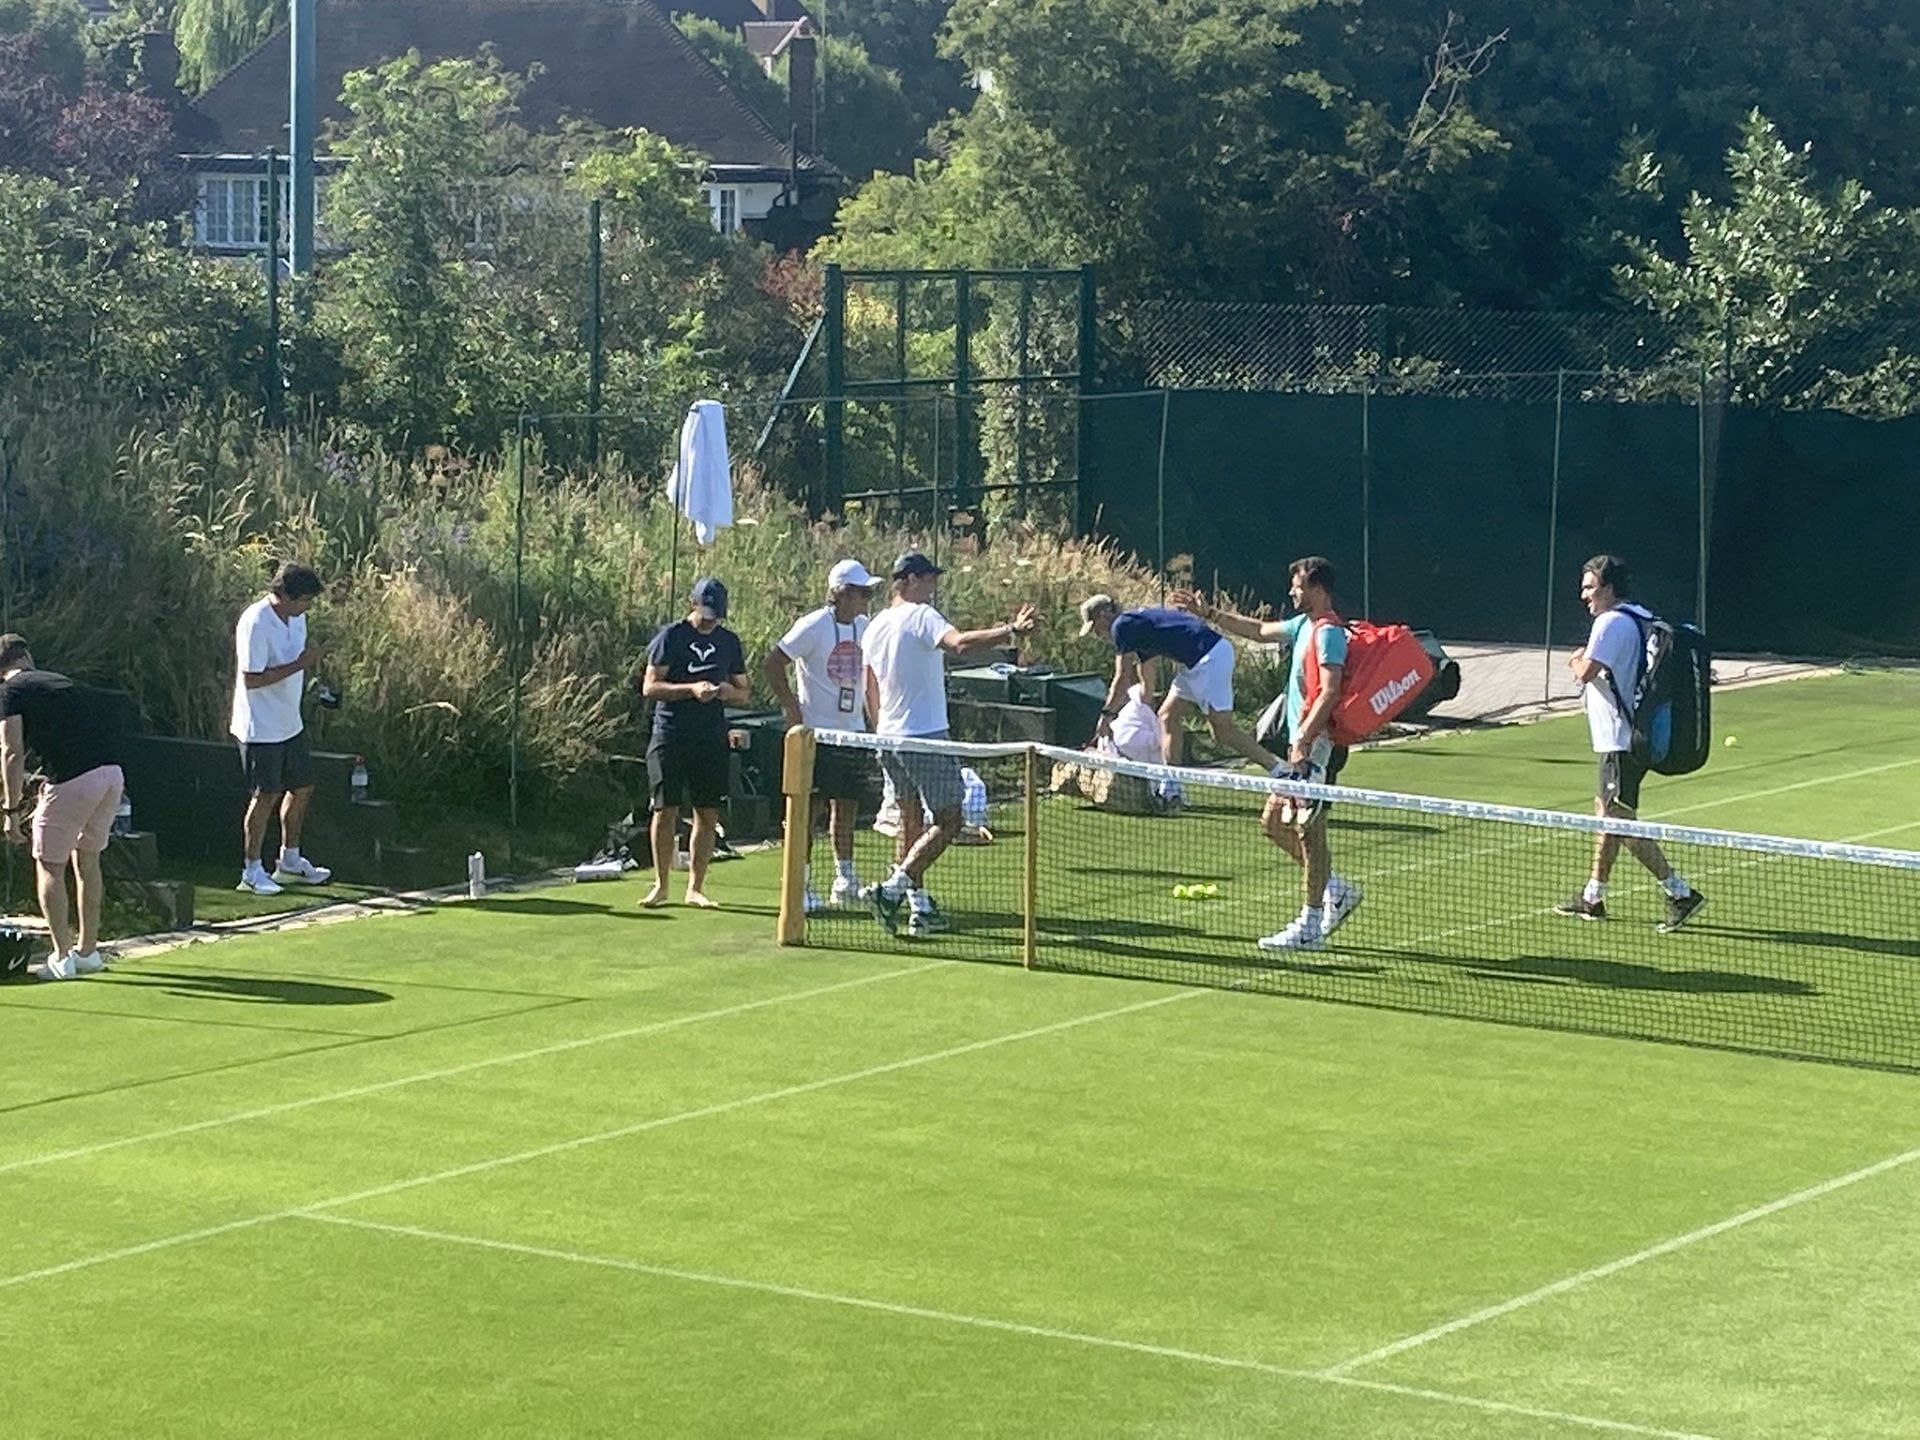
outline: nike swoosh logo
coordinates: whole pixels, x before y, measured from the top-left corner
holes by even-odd
[[[697,666],[689,666],[689,674],[698,674],[707,672],[718,668],[714,665],[709,664]]]

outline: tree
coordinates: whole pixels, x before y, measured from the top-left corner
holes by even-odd
[[[841,0],[831,8],[829,40],[855,42],[865,51],[872,64],[894,74],[910,107],[910,129],[916,141],[936,123],[971,106],[975,94],[966,66],[955,57],[941,53],[940,40],[953,0]]]
[[[179,0],[174,13],[174,37],[181,57],[180,84],[191,94],[200,94],[268,37],[286,7],[275,0]]]
[[[1686,357],[1684,381],[1703,372],[1724,373],[1732,400],[1786,402],[1909,414],[1920,395],[1920,249],[1920,213],[1881,206],[1860,182],[1848,179],[1824,194],[1811,173],[1811,147],[1790,148],[1772,123],[1755,110],[1725,160],[1731,198],[1724,203],[1695,192],[1682,213],[1683,253],[1669,254],[1649,240],[1629,241],[1631,259],[1615,271],[1622,293],[1674,326]],[[1659,170],[1649,161],[1639,176],[1643,187],[1659,184]]]
[[[85,81],[87,69],[86,13],[77,0],[0,0],[0,37],[25,37],[34,41],[32,49],[40,72],[48,77],[62,94],[75,93]]]
[[[1395,96],[1366,95],[1325,75],[1301,49],[1298,21],[1317,0],[1157,0],[1037,0],[1017,6],[961,0],[950,17],[945,48],[984,80],[980,101],[939,135],[940,161],[922,165],[912,180],[877,179],[844,208],[830,252],[862,264],[1103,265],[1109,286],[1136,293],[1168,289],[1225,300],[1421,296],[1430,283],[1419,267],[1425,199],[1498,145],[1465,105],[1465,94],[1491,54],[1491,42],[1463,43],[1443,34],[1420,83]]]
[[[425,64],[416,50],[372,70],[349,73],[342,94],[351,117],[333,139],[332,151],[347,163],[329,189],[327,223],[330,236],[345,252],[325,266],[321,317],[357,368],[347,387],[347,403],[395,445],[406,449],[457,438],[467,409],[461,371],[472,352],[465,310],[472,288],[467,248],[475,241],[476,201],[493,188],[518,81],[494,61],[446,60]]]

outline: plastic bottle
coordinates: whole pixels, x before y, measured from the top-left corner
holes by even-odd
[[[486,892],[485,862],[483,852],[471,852],[468,858],[468,894],[471,899],[483,898]]]
[[[369,794],[369,776],[364,756],[355,756],[350,777],[350,799],[356,802],[367,801]]]
[[[130,798],[124,791],[117,806],[110,833],[117,835],[126,835],[133,831],[133,813]]]

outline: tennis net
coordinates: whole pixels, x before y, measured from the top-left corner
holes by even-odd
[[[963,766],[968,832],[929,869],[924,888],[941,917],[923,933],[903,904],[891,933],[839,877],[838,858],[823,825],[812,845],[788,845],[782,940],[850,949],[915,945],[960,958],[1185,984],[1216,986],[1469,1018],[1898,1069],[1920,1069],[1920,851],[1822,842],[1287,781],[1218,770],[1168,768],[1040,745],[974,745],[802,731],[789,738],[789,787],[821,771],[857,777],[860,798],[852,867],[864,887],[893,871],[898,820],[885,814],[882,763]],[[1301,870],[1261,826],[1262,810],[1278,796],[1303,809],[1321,803],[1332,872],[1360,898],[1317,948],[1262,948],[1304,909]],[[1678,924],[1670,894],[1624,849],[1617,857],[1600,922],[1556,912],[1583,891],[1599,830],[1655,845],[1705,903]]]

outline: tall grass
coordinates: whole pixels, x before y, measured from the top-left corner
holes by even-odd
[[[26,632],[42,662],[83,679],[131,690],[154,728],[197,737],[224,735],[233,680],[232,623],[281,558],[313,563],[329,586],[310,623],[325,656],[317,672],[345,693],[344,709],[324,716],[323,745],[367,754],[387,795],[471,802],[503,793],[515,664],[521,669],[522,763],[536,793],[594,781],[610,757],[638,750],[645,721],[636,682],[652,634],[686,609],[685,592],[698,573],[721,575],[752,667],[798,614],[822,602],[827,568],[850,555],[878,569],[905,547],[931,548],[936,537],[879,522],[858,508],[833,523],[817,522],[748,473],[736,488],[737,525],[703,550],[669,510],[659,474],[637,473],[615,457],[593,472],[561,472],[530,451],[524,511],[517,515],[512,455],[402,461],[322,431],[287,437],[234,412],[190,412],[164,424],[115,411],[43,407],[0,412],[8,457],[0,507],[0,627]],[[1147,570],[1109,548],[1008,520],[982,544],[943,535],[942,608],[962,627],[994,623],[1028,600],[1047,617],[1029,657],[1080,670],[1109,666],[1112,652],[1077,635],[1076,602],[1094,589],[1145,601],[1158,589]],[[524,524],[519,632],[514,627],[516,524]]]

